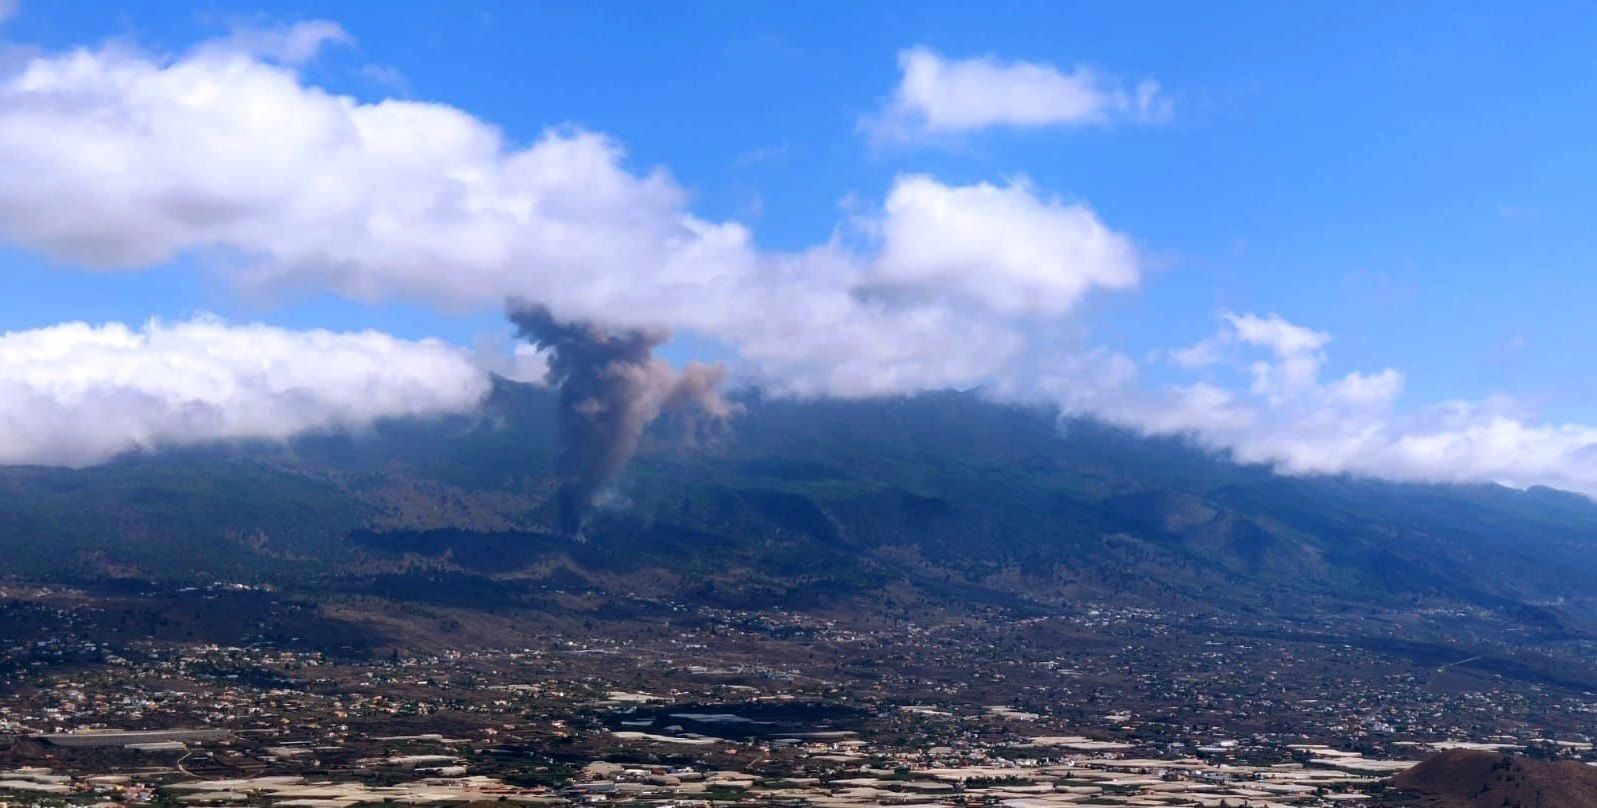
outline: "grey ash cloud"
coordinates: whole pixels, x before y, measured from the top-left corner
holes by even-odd
[[[591,322],[559,320],[543,305],[513,301],[507,314],[522,336],[548,355],[548,383],[558,390],[560,443],[556,469],[560,479],[557,500],[559,527],[565,535],[580,536],[595,502],[635,455],[646,427],[665,412],[690,412],[718,421],[729,417],[733,408],[719,393],[726,374],[723,367],[692,363],[678,370],[653,355],[654,350],[669,339],[669,332],[661,329],[610,330]]]

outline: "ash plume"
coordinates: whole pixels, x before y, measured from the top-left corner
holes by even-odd
[[[560,321],[543,305],[511,302],[508,315],[522,336],[548,355],[548,383],[559,390],[559,448],[556,463],[559,485],[556,502],[560,530],[567,535],[581,537],[588,516],[600,496],[635,454],[646,427],[664,412],[694,413],[717,422],[731,415],[732,407],[719,393],[726,374],[723,367],[691,363],[678,371],[653,355],[653,350],[670,338],[666,330],[629,329],[614,332],[589,321]]]

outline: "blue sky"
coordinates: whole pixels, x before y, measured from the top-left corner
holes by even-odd
[[[1220,308],[1269,311],[1336,335],[1333,367],[1402,366],[1415,398],[1478,397],[1506,389],[1544,399],[1551,415],[1592,418],[1591,358],[1580,347],[1597,305],[1593,185],[1597,178],[1597,147],[1592,140],[1597,20],[1570,4],[1511,9],[1474,4],[1011,4],[999,15],[964,4],[706,4],[699,6],[393,3],[341,5],[335,18],[359,41],[354,49],[332,49],[309,73],[319,84],[369,98],[395,91],[361,74],[368,63],[397,70],[405,95],[459,106],[528,141],[548,126],[572,121],[619,137],[636,167],[665,166],[692,192],[694,209],[709,217],[748,220],[764,244],[789,248],[826,237],[844,194],[878,195],[898,170],[928,171],[971,181],[1025,174],[1045,189],[1084,201],[1159,257],[1159,267],[1140,293],[1102,302],[1092,327],[1107,340],[1134,353],[1205,335]],[[894,86],[897,50],[917,43],[957,57],[990,54],[1158,79],[1175,100],[1175,117],[1166,127],[983,134],[954,149],[869,148],[855,125]],[[136,318],[206,308],[295,325],[325,320],[465,338],[496,318],[438,318],[411,307],[378,311],[326,301],[310,306],[254,308],[183,271],[129,279],[51,270],[47,261],[12,252],[2,258],[0,318],[8,329],[71,318]],[[24,3],[6,29],[12,39],[61,49],[117,37],[172,51],[220,34],[238,20],[289,21],[325,16],[322,3],[128,3],[112,14],[99,2]]]
[[[1594,213],[1597,18],[1572,3],[1520,8],[1459,3],[1107,4],[1010,3],[997,10],[963,3],[639,4],[428,3],[326,4],[125,3],[109,14],[101,2],[22,2],[1,31],[12,44],[55,52],[120,40],[151,54],[175,54],[238,29],[330,18],[351,36],[297,69],[303,83],[369,101],[395,97],[448,104],[502,130],[512,145],[531,145],[547,128],[568,125],[606,134],[625,148],[628,171],[668,170],[696,217],[743,223],[763,251],[796,251],[826,241],[860,199],[877,205],[904,174],[927,174],[952,187],[1028,178],[1037,195],[1085,205],[1108,227],[1134,241],[1141,258],[1137,288],[1091,293],[1068,320],[1090,342],[1130,357],[1153,386],[1177,375],[1158,354],[1213,335],[1226,311],[1272,315],[1331,336],[1323,375],[1399,368],[1405,408],[1510,395],[1548,422],[1597,422],[1591,355],[1582,348],[1597,296]],[[68,320],[179,318],[199,310],[286,327],[376,328],[406,338],[439,336],[461,344],[506,330],[496,306],[443,311],[422,301],[352,302],[335,291],[309,288],[273,301],[240,294],[191,254],[139,272],[85,271],[58,257],[14,245],[0,252],[0,329],[30,329]],[[860,123],[883,108],[900,79],[899,51],[916,45],[954,61],[982,57],[1071,69],[1082,65],[1125,85],[1155,79],[1171,113],[1157,123],[983,128],[933,142],[874,143]],[[691,339],[672,353],[679,360],[707,344]],[[1245,383],[1245,364],[1221,379]]]

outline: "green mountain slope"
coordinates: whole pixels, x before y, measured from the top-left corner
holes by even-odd
[[[596,515],[586,543],[550,535],[554,441],[552,397],[539,388],[502,382],[483,416],[383,425],[366,434],[309,437],[284,445],[227,446],[133,457],[87,470],[0,469],[0,549],[7,574],[57,578],[240,579],[375,592],[536,606],[535,590],[628,592],[736,605],[819,606],[901,587],[945,601],[1038,608],[1085,598],[1300,617],[1303,608],[1428,608],[1447,605],[1495,611],[1552,632],[1586,623],[1597,610],[1597,507],[1582,497],[1544,490],[1394,484],[1344,478],[1288,478],[1227,461],[1173,439],[1153,439],[956,393],[864,402],[744,400],[744,410],[723,434],[686,446],[674,424],[659,424],[618,486],[618,501]]]

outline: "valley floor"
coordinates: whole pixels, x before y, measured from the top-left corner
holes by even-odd
[[[1438,645],[1323,626],[1314,631],[1106,605],[1022,618],[997,610],[899,617],[883,606],[831,614],[571,600],[562,612],[494,614],[354,597],[312,602],[232,584],[132,595],[11,584],[0,599],[0,798],[21,804],[162,801],[336,808],[363,802],[718,802],[832,805],[953,803],[1035,808],[1050,805],[1327,805],[1365,802],[1383,793],[1385,778],[1440,748],[1488,748],[1591,761],[1597,696],[1578,682],[1584,668],[1557,666],[1559,648],[1514,665],[1513,651],[1466,655]]]

